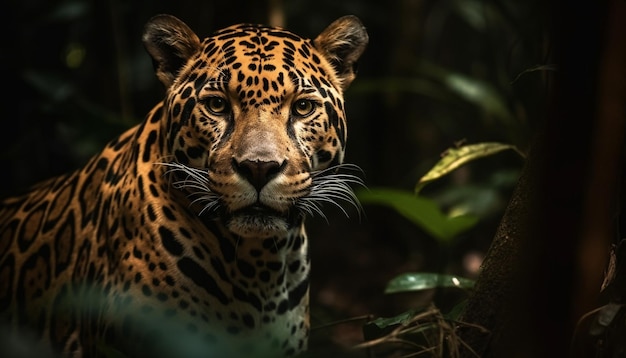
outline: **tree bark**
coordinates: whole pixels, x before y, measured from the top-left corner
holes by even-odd
[[[624,166],[624,154],[626,57],[623,42],[618,40],[626,31],[624,20],[626,5],[618,0],[607,3],[581,4],[561,3],[553,9],[558,16],[554,36],[558,51],[556,84],[544,131],[538,136],[529,153],[527,163],[485,260],[473,294],[460,321],[486,328],[489,333],[461,324],[458,336],[470,347],[463,352],[462,357],[542,357],[588,356],[596,353],[593,339],[581,345],[574,334],[578,319],[600,304],[600,289],[610,247],[617,235],[615,221],[618,208],[620,168]],[[588,337],[587,330],[581,335]]]

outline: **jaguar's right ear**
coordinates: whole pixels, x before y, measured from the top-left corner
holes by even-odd
[[[184,22],[173,16],[163,14],[151,18],[145,26],[142,38],[144,46],[152,58],[155,67],[156,75],[167,89],[171,86],[181,69],[192,55],[199,51],[201,43],[198,37]]]

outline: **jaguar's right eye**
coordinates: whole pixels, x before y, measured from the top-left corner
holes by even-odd
[[[224,115],[229,113],[230,109],[229,103],[223,98],[221,97],[210,97],[209,99],[205,101],[207,107],[210,112],[216,115]]]
[[[294,116],[301,117],[306,117],[311,114],[315,110],[316,106],[314,102],[312,100],[304,99],[300,99],[293,104],[292,107],[291,111]]]

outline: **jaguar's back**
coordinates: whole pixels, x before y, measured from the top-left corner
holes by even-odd
[[[173,17],[160,14],[146,25],[143,40],[167,93],[141,123],[112,141],[80,170],[36,185],[26,194],[0,202],[0,323],[6,332],[4,343],[17,339],[29,339],[66,356],[101,356],[113,353],[128,356],[182,356],[195,353],[243,356],[248,354],[293,355],[306,349],[308,332],[308,277],[310,268],[303,222],[308,214],[322,213],[322,202],[355,201],[348,184],[356,178],[335,171],[342,165],[346,138],[343,92],[355,77],[354,65],[367,44],[367,34],[357,18],[349,16],[335,21],[314,40],[308,40],[281,29],[254,25],[233,25],[201,41],[184,23]]]

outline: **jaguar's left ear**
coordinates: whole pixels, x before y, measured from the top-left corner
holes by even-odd
[[[142,39],[145,47],[151,56],[154,64],[157,76],[166,88],[169,88],[176,78],[181,68],[187,63],[188,59],[200,49],[201,43],[197,35],[183,22],[174,16],[168,15],[157,15],[149,20],[145,26]]]
[[[315,46],[331,63],[335,69],[341,82],[341,88],[345,91],[356,76],[356,65],[357,61],[367,46],[368,40],[368,35],[363,24],[356,16],[348,15],[338,19],[328,26],[314,41]]]

